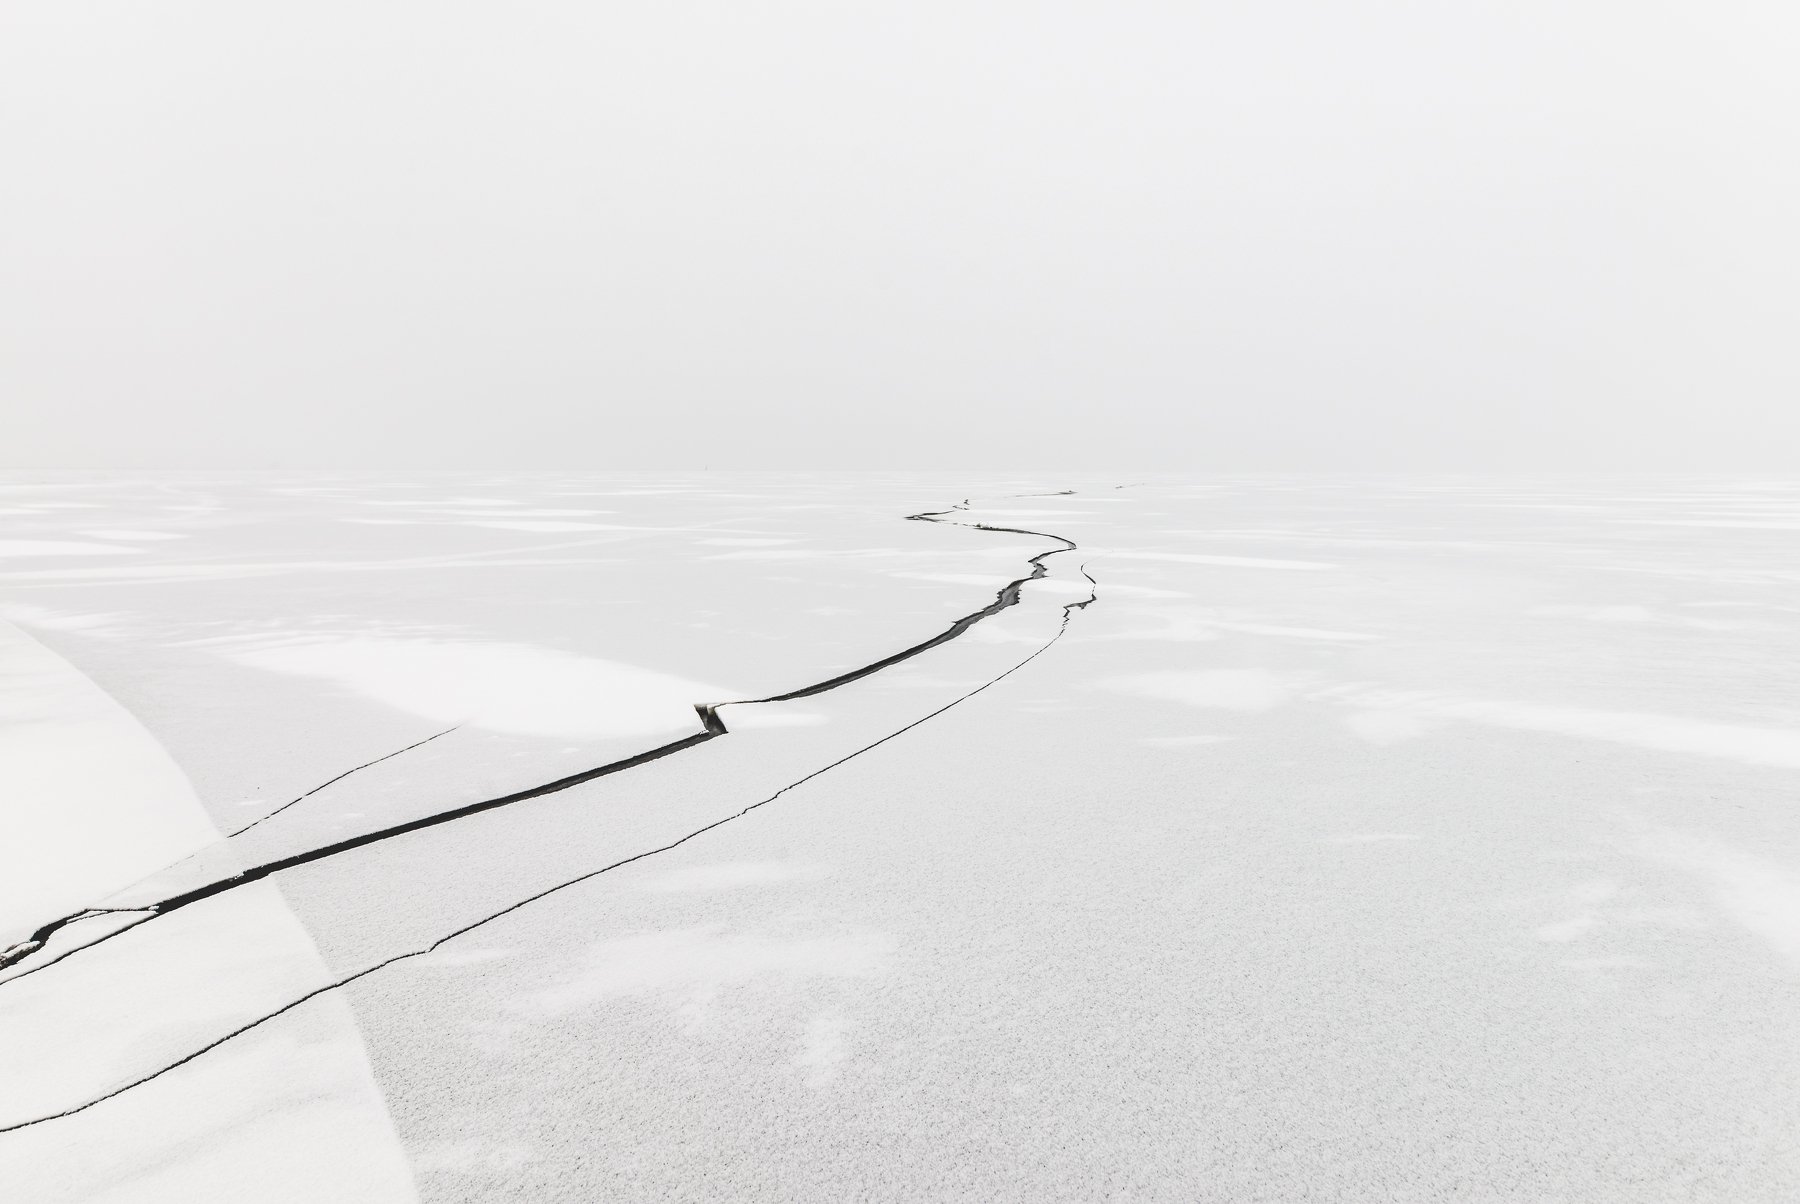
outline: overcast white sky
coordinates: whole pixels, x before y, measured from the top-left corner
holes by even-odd
[[[1800,7],[1735,0],[1238,0],[1234,3],[878,2],[243,0],[5,0],[0,53],[0,465],[234,466],[1453,468],[1784,468],[1800,440]]]

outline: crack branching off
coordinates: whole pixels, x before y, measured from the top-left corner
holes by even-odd
[[[906,515],[906,520],[943,523],[996,533],[1007,533],[1051,540],[1061,545],[1026,559],[1032,571],[1005,584],[988,604],[959,618],[933,637],[851,671],[786,692],[760,698],[695,704],[701,731],[619,760],[497,797],[473,802],[268,861],[131,910],[146,913],[145,918],[63,953],[33,969],[44,968],[83,949],[94,948],[129,930],[198,902],[294,868],[323,860],[360,848],[506,806],[556,793],[679,753],[730,733],[718,713],[720,708],[792,701],[833,690],[912,658],[961,636],[976,624],[1018,604],[1024,584],[1047,576],[1046,559],[1078,548],[1074,541],[1044,532],[972,522],[956,522],[947,517],[970,509],[968,498],[947,510]],[[46,922],[0,954],[0,972],[17,965],[44,948],[46,942],[61,929],[97,913],[94,908]],[[0,981],[0,988],[26,974],[22,973]]]
[[[104,940],[119,935],[127,929],[154,917],[156,904],[133,908],[92,907],[60,917],[37,928],[23,940],[0,951],[0,971],[4,971],[43,947],[56,933],[77,923],[110,914],[143,913],[143,919],[107,934]],[[239,836],[335,784],[361,771],[416,749],[458,729],[459,724],[342,772],[239,828],[225,834],[220,843]],[[0,981],[0,986],[56,964],[76,952],[101,942],[97,940],[64,951],[28,969]],[[184,857],[159,868],[155,873],[164,873],[188,858]]]
[[[77,922],[107,915],[138,914],[138,919],[109,931],[105,935],[86,944],[73,946],[47,958],[41,959],[0,981],[0,987],[46,970],[87,948],[91,948],[155,918],[156,913],[150,906],[133,909],[93,909],[56,921],[53,932],[70,926]],[[41,942],[37,947],[26,949],[27,955],[42,946]],[[12,949],[24,948],[28,942],[22,942]]]
[[[333,785],[363,770],[419,748],[459,729],[461,725],[457,724],[377,758],[356,766],[337,775],[226,835],[227,840],[237,837]]]
[[[952,526],[1053,540],[1061,545],[1027,559],[1032,571],[1001,586],[990,603],[958,619],[929,639],[844,673],[776,695],[695,705],[701,731],[616,761],[489,799],[482,799],[265,862],[133,909],[85,909],[48,921],[0,954],[0,973],[41,951],[56,932],[79,921],[112,911],[130,911],[143,917],[0,981],[0,986],[52,965],[184,907],[279,873],[396,837],[565,790],[682,752],[730,733],[718,713],[720,707],[787,702],[837,689],[953,640],[971,627],[1017,603],[1027,581],[1042,580],[1050,570],[1043,563],[1054,555],[1076,551],[1075,541],[1039,531],[949,519],[971,507],[966,498],[951,508],[907,515],[908,522],[946,522]],[[340,774],[262,817],[270,817],[356,772],[448,734],[441,732]],[[229,835],[238,835],[255,827],[259,819]]]
[[[450,942],[556,894],[626,866],[675,849],[703,835],[746,816],[807,783],[911,731],[1000,683],[1042,655],[1066,634],[1073,613],[1086,608],[1098,599],[1097,583],[1083,565],[1079,570],[1090,585],[1088,598],[1064,604],[1058,630],[1037,649],[996,676],[930,712],[784,786],[772,794],[663,845],[631,855],[546,888],[466,924],[421,947],[402,952],[313,989],[158,1068],[71,1108],[0,1127],[1,1134],[72,1116],[150,1082],[299,1007],[313,999],[349,985],[396,964],[430,954]]]

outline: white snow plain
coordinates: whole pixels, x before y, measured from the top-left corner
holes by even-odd
[[[925,475],[294,475],[21,475],[0,482],[0,809],[0,947],[83,907],[121,908],[70,923],[0,973],[0,1182],[28,1201],[1155,1200],[1791,1201],[1800,1188],[1800,604],[1792,597],[1800,486],[1773,480],[960,479]],[[758,704],[893,657],[978,612],[1044,552],[1046,576],[953,639],[829,689]],[[725,733],[564,789],[481,806],[707,732],[698,704],[722,704]]]

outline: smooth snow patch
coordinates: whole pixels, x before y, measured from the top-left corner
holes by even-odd
[[[613,510],[591,509],[531,509],[485,510],[460,509],[445,512],[460,517],[483,518],[500,518],[510,520],[573,518],[617,513]]]
[[[231,653],[237,662],[259,668],[327,679],[406,711],[446,725],[456,723],[520,734],[575,738],[645,736],[698,728],[694,704],[737,697],[735,691],[637,667],[529,645],[360,637],[334,640],[301,640]],[[754,727],[759,721],[744,707],[738,714]]]
[[[1130,552],[1111,551],[1104,553],[1107,559],[1143,560],[1227,567],[1303,571],[1321,571],[1337,569],[1338,565],[1329,563],[1283,559],[1259,558],[1219,555],[1149,552]]]
[[[1217,744],[1232,741],[1237,737],[1211,734],[1197,734],[1193,735],[1140,738],[1139,743],[1152,747],[1191,747]]]
[[[121,613],[79,614],[67,614],[31,604],[11,603],[0,608],[0,615],[15,623],[46,630],[86,632],[101,635],[130,621],[131,616]]]
[[[148,732],[121,706],[61,658],[9,625],[0,624],[0,804],[4,804],[6,840],[0,842],[0,937],[94,903],[112,891],[216,839],[216,832],[193,795],[185,776]]]
[[[1042,645],[1049,636],[1040,631],[1033,631],[1027,623],[1007,617],[999,616],[989,618],[967,629],[964,638],[973,643],[990,644],[1017,644]]]
[[[1262,711],[1278,706],[1291,696],[1292,690],[1284,679],[1265,669],[1229,670],[1163,671],[1109,678],[1099,683],[1105,688],[1120,692],[1182,703],[1191,706],[1247,711]]]
[[[1066,521],[1082,521],[1067,510],[1041,509],[997,509],[985,507],[977,507],[971,512],[978,518],[1004,517],[1010,519],[1033,518],[1054,518]]]
[[[995,574],[991,575],[898,571],[883,574],[895,578],[947,584],[980,586],[997,590],[1015,579],[1009,575]]]
[[[613,525],[588,522],[559,520],[527,520],[513,521],[485,520],[458,524],[490,529],[512,530],[528,532],[568,532],[630,529]]]
[[[183,539],[190,537],[182,533],[136,530],[90,530],[78,532],[85,537],[98,540],[133,542],[151,542]]]
[[[648,488],[644,489],[610,490],[567,490],[559,491],[553,496],[564,497],[625,497],[692,494],[700,495],[701,491],[689,488]]]
[[[1302,627],[1222,621],[1216,625],[1223,630],[1239,633],[1293,639],[1336,642],[1361,642],[1384,638],[1372,634]]]
[[[1221,638],[1218,623],[1199,615],[1175,613],[1153,615],[1165,624],[1159,628],[1139,628],[1107,633],[1096,638],[1108,640],[1143,640],[1177,642],[1212,642]],[[1114,589],[1109,582],[1108,593]]]
[[[745,706],[733,706],[721,713],[730,730],[736,731],[815,726],[827,723],[830,717],[820,712],[805,710],[801,704],[794,702],[762,703]]]
[[[144,549],[105,543],[72,541],[11,539],[0,541],[0,557],[10,558],[46,556],[78,556],[140,553]]]
[[[1403,843],[1416,841],[1422,838],[1416,834],[1394,833],[1358,833],[1336,836],[1327,838],[1326,843],[1338,845],[1362,845],[1386,843]]]
[[[1069,580],[1054,578],[1045,578],[1028,581],[1023,588],[1041,594],[1058,595],[1071,598],[1079,598],[1086,597],[1096,589],[1085,580]]]
[[[713,538],[696,540],[697,545],[708,546],[754,548],[776,546],[794,543],[797,540],[790,538],[747,538]]]
[[[1107,598],[1122,597],[1136,597],[1162,599],[1191,598],[1193,594],[1189,592],[1117,583],[1109,579],[1105,587]]]
[[[1704,520],[1659,520],[1632,518],[1613,518],[1606,521],[1626,524],[1670,527],[1723,528],[1791,531],[1800,530],[1800,522],[1788,521]]]
[[[1676,615],[1664,615],[1639,605],[1570,606],[1557,605],[1532,608],[1530,614],[1548,617],[1567,617],[1593,622],[1613,624],[1654,624],[1673,625],[1708,631],[1730,631],[1743,629],[1741,624]]]
[[[10,1198],[56,1204],[167,1204],[206,1199],[253,1199],[279,1204],[325,1199],[404,1203],[416,1200],[405,1161],[372,1076],[346,1000],[331,994],[193,1064],[81,1114],[0,1138],[0,1176]],[[0,1046],[0,1123],[11,1123],[77,1104],[154,1065],[197,1034],[270,1009],[327,977],[310,941],[272,883],[255,883],[212,904],[171,915],[156,931],[123,939],[47,973],[11,979],[0,1001],[8,1040]],[[0,623],[0,807],[5,807],[7,839],[0,847],[0,936],[100,901],[111,891],[219,838],[182,772],[131,715],[71,666],[9,626]]]

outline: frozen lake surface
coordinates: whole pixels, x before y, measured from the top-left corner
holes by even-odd
[[[1260,1200],[1792,1201],[1800,1183],[1800,485],[1758,480],[1094,479],[904,475],[11,475],[0,481],[0,947],[0,1180],[19,1201]]]

